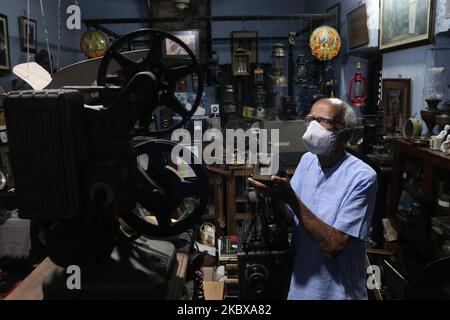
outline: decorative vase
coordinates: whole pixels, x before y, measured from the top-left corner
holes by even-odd
[[[443,76],[444,68],[442,67],[427,68],[425,79],[424,96],[429,107],[421,111],[421,116],[426,125],[428,130],[426,135],[430,138],[433,134],[433,130],[436,125],[436,117],[442,113],[438,108],[439,103],[442,101],[444,94]]]

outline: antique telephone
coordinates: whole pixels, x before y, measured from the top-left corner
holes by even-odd
[[[44,298],[71,299],[107,298],[112,299],[162,299],[167,289],[167,278],[173,268],[175,258],[173,245],[166,243],[158,244],[156,249],[153,243],[140,235],[164,237],[179,234],[191,227],[198,221],[205,210],[208,196],[207,174],[202,165],[196,164],[193,153],[188,153],[192,161],[174,163],[170,157],[175,143],[163,140],[152,140],[147,137],[167,134],[186,123],[197,110],[203,91],[203,74],[197,58],[186,44],[173,35],[157,29],[143,29],[129,33],[112,44],[103,57],[98,72],[97,87],[75,87],[52,90],[12,92],[5,99],[5,111],[11,150],[11,160],[15,178],[15,199],[1,199],[9,203],[16,202],[21,218],[39,220],[45,226],[41,236],[50,259],[60,267],[49,276],[44,285]],[[195,101],[191,109],[187,110],[174,95],[177,81],[193,73],[200,77]],[[162,108],[170,109],[182,120],[163,130],[152,130],[153,112]],[[164,40],[172,40],[187,52],[189,58],[176,63],[163,61]],[[82,290],[69,290],[66,285],[66,267],[79,266],[82,271]],[[122,54],[129,43],[137,40],[150,46],[143,57],[133,59]],[[102,107],[85,106],[84,95],[98,93]],[[137,128],[147,136],[138,142],[134,138]],[[110,64],[115,64],[115,72],[111,72]]]

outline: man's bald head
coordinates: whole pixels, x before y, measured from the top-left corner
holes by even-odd
[[[339,99],[335,98],[326,98],[318,101],[313,105],[311,111],[311,115],[315,117],[319,117],[328,118],[332,120],[337,124],[341,124],[338,128],[348,127],[352,128],[356,126],[357,118],[356,114],[351,106],[350,106],[343,101]]]
[[[337,99],[321,99],[312,106],[311,113],[314,117],[320,117],[327,118],[332,120],[338,124],[344,124],[345,112],[344,104],[341,100]]]

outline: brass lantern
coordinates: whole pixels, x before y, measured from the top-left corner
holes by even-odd
[[[250,73],[250,52],[246,50],[241,48],[237,48],[233,53],[232,61],[232,65],[233,75],[236,76],[248,76]]]
[[[279,87],[287,87],[288,83],[287,79],[284,74],[285,68],[285,62],[286,52],[283,44],[276,44],[273,46],[272,57],[272,66],[273,72],[272,81],[274,86]]]

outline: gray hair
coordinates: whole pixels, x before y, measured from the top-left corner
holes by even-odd
[[[357,125],[358,119],[355,111],[353,107],[347,103],[345,102],[343,102],[343,104],[345,109],[344,113],[345,112],[344,118],[345,126],[348,128],[354,129]]]
[[[340,99],[334,98],[330,98],[329,100],[332,104],[341,105],[344,107],[344,122],[346,127],[352,129],[353,129],[357,126],[358,118],[355,111],[354,111],[353,107],[344,101]]]

